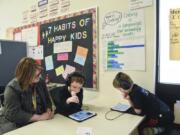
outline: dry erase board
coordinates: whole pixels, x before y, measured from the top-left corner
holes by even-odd
[[[6,86],[9,81],[14,78],[15,74],[15,70],[16,66],[20,59],[26,56],[26,43],[24,42],[18,42],[12,41],[0,40],[0,49],[1,47],[0,60],[1,64],[0,69],[0,78],[1,76],[0,82],[0,86]]]
[[[86,79],[85,87],[90,88],[96,89],[97,87],[97,47],[97,8],[91,8],[89,9],[83,10],[65,15],[42,22],[38,22],[38,23],[20,27],[15,29],[14,34],[15,35],[19,33],[23,34],[23,30],[31,28],[35,26],[38,27],[37,30],[38,35],[37,38],[37,45],[42,45],[43,49],[44,57],[43,55],[42,65],[44,68],[45,75],[47,74],[51,82],[61,83],[65,83],[66,78],[71,72],[76,71],[82,72]],[[28,37],[33,37],[32,35]]]

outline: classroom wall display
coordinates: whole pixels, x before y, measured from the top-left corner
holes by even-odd
[[[97,14],[97,8],[90,8],[88,9],[72,13],[48,20],[34,24],[29,25],[20,27],[15,29],[14,34],[14,38],[21,39],[21,41],[24,34],[24,32],[22,31],[30,31],[30,29],[35,30],[38,34],[34,36],[29,32],[30,36],[27,35],[27,32],[25,37],[33,37],[37,37],[37,41],[35,39],[27,44],[32,44],[28,47],[34,49],[28,52],[33,58],[37,57],[38,61],[40,59],[43,53],[43,59],[41,63],[44,68],[45,73],[48,77],[51,82],[61,83],[65,83],[66,79],[68,75],[75,71],[79,71],[85,76],[86,80],[85,87],[90,88],[97,89],[97,18],[96,20]],[[43,52],[39,50],[42,50],[38,47],[44,48],[43,49]],[[34,46],[36,41],[37,43],[37,47]],[[37,54],[41,52],[41,55]]]
[[[15,29],[14,32],[14,40],[19,41],[23,41],[27,43],[27,56],[30,57],[31,57],[38,60],[42,60],[43,58],[43,46],[40,46],[39,37],[39,24],[31,24],[33,25],[28,25],[21,27]]]
[[[71,1],[69,0],[37,0],[37,2],[36,2],[27,9],[25,9],[22,13],[22,23],[25,25],[30,23],[34,23],[46,20],[52,18],[60,16],[60,15],[68,12],[70,8],[71,4]]]
[[[104,17],[104,21],[102,27],[102,40],[104,47],[104,66],[105,70],[120,70],[118,69],[127,70],[145,70],[145,40],[144,19],[144,14],[143,10],[139,10],[135,11],[124,12],[116,11],[112,11],[107,13]]]

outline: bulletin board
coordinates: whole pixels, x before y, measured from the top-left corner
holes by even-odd
[[[0,81],[0,87],[5,87],[11,79],[12,80],[15,76],[15,72],[16,66],[20,60],[21,58],[26,57],[26,43],[24,42],[20,42],[4,40],[0,40],[0,62],[1,60],[0,73],[1,78]]]
[[[15,29],[14,35],[25,29],[30,28],[37,27],[38,25],[37,32],[37,46],[43,46],[43,58],[41,61],[42,66],[44,67],[45,75],[48,75],[49,81],[57,83],[65,83],[66,77],[71,73],[75,71],[81,72],[85,76],[86,80],[85,87],[90,88],[97,89],[97,7],[88,9],[72,13],[48,20],[31,25],[28,27],[24,26]]]

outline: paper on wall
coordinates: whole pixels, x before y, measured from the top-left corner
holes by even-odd
[[[61,75],[64,71],[64,67],[63,66],[59,66],[59,67],[55,69],[56,75],[57,76]]]
[[[88,51],[88,49],[83,47],[78,46],[77,48],[76,55],[74,61],[75,62],[83,66],[84,66],[86,59]]]
[[[38,33],[38,27],[37,26],[35,27],[27,28],[22,30],[22,41],[28,42],[27,43],[27,45],[30,46],[36,46],[37,45]]]
[[[15,32],[14,39],[14,40],[19,41],[23,40],[22,39],[22,37],[21,32],[17,32],[16,34]]]
[[[68,75],[74,72],[75,71],[75,67],[72,66],[67,64],[65,68],[65,70],[62,75],[64,79],[66,79]]]
[[[57,54],[57,60],[60,61],[67,61],[68,59],[68,53],[59,53],[61,54]]]
[[[53,52],[56,53],[70,52],[72,52],[72,41],[66,41],[64,42],[54,43],[54,48]]]
[[[152,6],[153,0],[129,0],[129,8],[132,10],[143,8],[145,7]]]
[[[52,55],[50,55],[46,57],[45,58],[46,71],[54,69],[53,60]]]
[[[30,57],[31,57],[37,60],[42,60],[43,58],[43,46],[35,46],[37,47],[33,46],[28,46],[27,49],[27,56]]]

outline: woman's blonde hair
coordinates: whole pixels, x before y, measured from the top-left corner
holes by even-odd
[[[119,72],[115,77],[113,81],[113,86],[116,88],[122,88],[126,90],[130,89],[132,87],[133,83],[133,81],[130,77],[130,76],[122,72]]]
[[[19,84],[22,89],[23,90],[27,90],[29,86],[32,82],[34,78],[36,71],[37,70],[42,70],[42,68],[34,59],[27,57],[23,57],[25,58],[22,58],[19,62],[16,67],[15,75],[17,79],[19,82]]]

